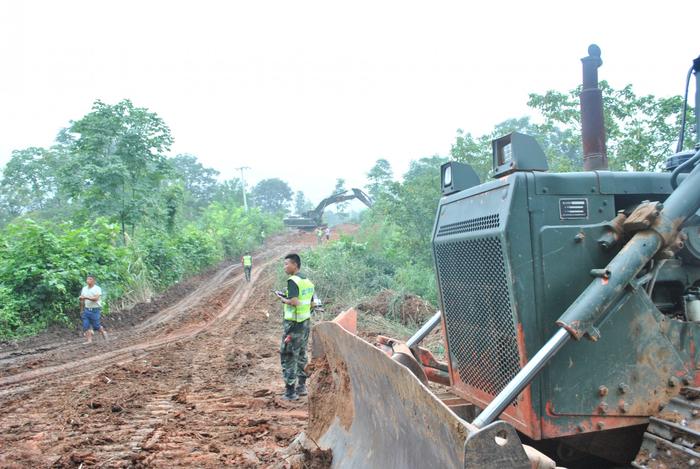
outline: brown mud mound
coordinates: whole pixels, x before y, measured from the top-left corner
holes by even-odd
[[[363,301],[357,305],[357,309],[369,313],[377,314],[397,320],[405,325],[412,325],[421,324],[435,313],[435,309],[428,302],[417,296],[412,294],[404,294],[391,290],[382,290],[378,294]]]
[[[316,443],[304,433],[301,433],[292,443],[287,449],[284,454],[284,461],[273,466],[273,469],[330,469],[332,461],[332,454],[331,450],[321,450]]]
[[[316,359],[307,367],[310,372],[309,393],[309,419],[308,428],[309,436],[315,440],[319,440],[337,418],[342,426],[347,429],[351,426],[354,415],[350,379],[345,363],[341,361],[332,365],[326,357]]]
[[[254,374],[255,372],[254,366],[258,357],[256,353],[236,347],[234,347],[232,351],[229,352],[226,358],[227,364],[227,370],[236,376],[242,376],[248,374]]]

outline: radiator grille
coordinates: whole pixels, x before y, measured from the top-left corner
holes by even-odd
[[[493,214],[484,216],[462,221],[441,226],[438,230],[437,237],[467,232],[477,231],[492,228],[497,228],[499,225],[499,214]]]
[[[447,337],[453,361],[452,365],[464,383],[496,396],[520,370],[520,364],[515,321],[508,292],[509,285],[503,259],[503,250],[500,238],[494,236],[435,245],[436,256],[446,321]]]

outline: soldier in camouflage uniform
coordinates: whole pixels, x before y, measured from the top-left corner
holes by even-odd
[[[297,400],[299,396],[303,396],[307,394],[305,383],[307,377],[304,371],[307,361],[307,347],[310,328],[310,320],[314,287],[313,283],[300,273],[301,261],[297,254],[288,254],[284,260],[284,270],[289,275],[286,294],[277,293],[284,305],[284,331],[280,348],[281,362],[285,384],[284,400]]]

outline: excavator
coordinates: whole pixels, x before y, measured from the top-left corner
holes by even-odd
[[[349,195],[347,190],[336,193],[322,200],[315,209],[303,213],[301,216],[285,218],[283,221],[285,225],[292,228],[296,228],[302,231],[311,231],[323,224],[322,219],[324,210],[330,205],[351,200],[356,198],[370,208],[372,207],[373,203],[372,199],[363,190],[356,188],[352,188]]]
[[[441,167],[441,196],[432,233],[432,246],[440,310],[406,342],[382,336],[373,345],[356,336],[357,315],[351,308],[332,321],[317,323],[312,330],[312,369],[308,436],[322,448],[332,450],[334,468],[513,468],[594,467],[687,468],[700,467],[700,164],[700,138],[692,150],[684,150],[686,107],[678,146],[659,173],[608,170],[602,94],[598,84],[598,69],[602,64],[600,48],[592,44],[582,62],[581,120],[583,151],[583,172],[549,173],[546,155],[534,138],[515,132],[492,141],[492,180],[481,183],[471,166],[451,161]],[[438,324],[444,341],[444,363],[419,343]],[[696,137],[700,126],[700,56],[689,70],[685,91],[695,75]]]

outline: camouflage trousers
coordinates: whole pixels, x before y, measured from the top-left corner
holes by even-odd
[[[307,378],[304,369],[307,363],[307,347],[310,329],[310,319],[300,323],[284,320],[284,332],[281,343],[280,350],[281,363],[284,381],[286,385],[294,385],[298,377],[302,382]],[[289,335],[292,340],[285,344],[285,339]]]

